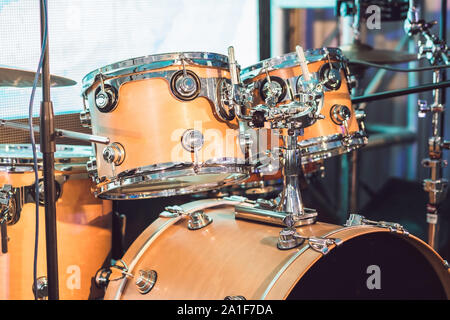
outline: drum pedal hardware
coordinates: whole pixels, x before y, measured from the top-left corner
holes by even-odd
[[[382,228],[388,228],[391,232],[395,232],[404,234],[405,235],[409,235],[409,232],[401,225],[397,223],[382,221],[375,221],[367,219],[364,216],[356,214],[350,214],[349,217],[344,225],[344,226],[348,227],[355,226],[360,226],[365,225],[370,226],[374,226]]]
[[[188,230],[196,230],[201,229],[207,226],[213,222],[213,219],[206,214],[205,214],[203,210],[197,210],[192,212],[188,212],[184,211],[182,207],[176,206],[167,206],[164,212],[161,213],[160,216],[174,218],[180,216],[186,216],[189,218],[188,225]]]

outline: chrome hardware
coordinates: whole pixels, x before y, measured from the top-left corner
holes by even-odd
[[[329,59],[329,63],[322,66],[319,71],[319,78],[322,84],[327,88],[331,90],[337,90],[341,87],[342,81],[340,73],[340,64],[336,63],[332,63]]]
[[[126,277],[134,277],[133,274],[129,273],[129,269],[127,264],[121,259],[118,259],[115,264],[108,267],[102,268],[97,271],[95,276],[94,279],[96,285],[100,288],[104,288],[112,281],[118,281],[123,279]],[[111,274],[112,276],[113,269],[118,269],[121,275],[119,277],[111,279]]]
[[[33,294],[37,294],[37,297],[35,297],[39,300],[46,300],[48,297],[48,280],[46,276],[43,276],[36,279],[36,283],[33,283],[32,289],[33,293]]]
[[[338,245],[342,244],[342,240],[338,238],[323,238],[311,237],[307,239],[310,246],[313,250],[317,251],[325,255],[329,252],[329,247],[332,245],[340,246]]]
[[[80,120],[81,126],[87,128],[91,128],[91,115],[89,110],[88,109],[80,112]]]
[[[170,218],[174,218],[182,215],[186,215],[188,214],[184,211],[182,207],[178,206],[174,205],[176,206],[169,206],[165,207],[165,211],[163,211],[160,215],[161,217]]]
[[[234,104],[232,94],[233,89],[230,80],[226,79],[221,79],[218,85],[218,91],[217,95],[218,103],[215,109],[217,115],[221,120],[226,121],[232,121],[235,117],[235,111],[233,107]]]
[[[110,277],[112,273],[112,272],[111,268],[102,268],[97,271],[97,272],[94,279],[96,286],[100,288],[106,288],[108,285],[110,281]]]
[[[301,236],[296,231],[294,228],[285,228],[280,231],[277,245],[278,249],[282,250],[286,250],[294,248],[299,246],[305,242],[306,238]]]
[[[186,70],[186,58],[184,54],[180,54],[178,59],[182,65],[182,70],[177,72],[172,76],[171,81],[171,89],[174,95],[181,100],[186,101],[192,100],[196,98],[200,92],[200,81],[198,77],[194,72]]]
[[[100,81],[100,85],[97,89],[95,93],[95,104],[100,112],[105,113],[113,111],[117,105],[118,96],[117,93],[117,89],[112,86],[108,85],[104,83],[104,77],[102,73],[100,73],[96,76]]]
[[[226,300],[245,300],[247,299],[243,296],[237,295],[235,296],[227,296],[223,299]]]
[[[204,137],[202,133],[200,131],[192,129],[187,129],[183,134],[181,138],[181,144],[183,148],[187,151],[192,153],[199,150],[203,147],[204,143]]]
[[[188,230],[197,230],[203,228],[207,226],[213,222],[212,218],[205,214],[203,210],[198,210],[190,212],[186,212],[182,207],[178,206],[169,206],[159,215],[168,218],[174,218],[180,216],[186,216],[189,218],[188,225]]]
[[[135,283],[139,292],[142,294],[146,294],[151,291],[155,284],[157,280],[157,275],[156,271],[152,270],[149,271],[145,270],[139,270],[139,275],[136,280]]]
[[[197,75],[193,72],[184,68],[184,62],[183,64],[183,69],[173,74],[170,82],[171,88],[172,93],[179,99],[185,101],[190,101],[196,98],[200,93],[200,87],[201,85],[200,80]]]
[[[190,219],[188,222],[188,229],[191,230],[197,230],[205,227],[211,223],[212,223],[213,219],[207,215],[202,211],[197,211],[191,214],[190,215]]]
[[[117,166],[121,165],[123,162],[125,158],[125,152],[124,148],[121,143],[115,142],[107,146],[103,151],[103,158],[107,163],[111,164],[111,163]]]
[[[92,180],[93,182],[97,182],[98,178],[98,175],[96,158],[91,158],[88,162],[87,160],[86,166],[88,175]]]
[[[266,75],[266,76],[259,86],[260,88],[260,93],[261,97],[269,107],[274,107],[283,100],[286,94],[286,84],[283,79],[275,76],[271,77],[268,71],[268,65],[266,62],[263,69]]]
[[[418,100],[418,116],[419,118],[423,118],[425,117],[427,113],[440,112],[438,113],[444,112],[445,109],[443,105],[439,103],[433,103],[432,105],[428,105],[428,102],[425,100]]]
[[[345,124],[351,117],[351,110],[347,107],[348,106],[335,104],[330,110],[330,115],[332,120],[335,124],[340,125]]]
[[[342,240],[337,238],[308,237],[301,236],[294,228],[288,228],[281,229],[279,236],[277,245],[278,249],[283,250],[287,250],[292,249],[301,245],[308,239],[308,244],[312,249],[321,253],[324,255],[328,253],[331,246],[334,245],[338,246],[342,244]]]
[[[424,191],[429,193],[430,198],[433,203],[437,203],[445,197],[447,193],[448,181],[447,179],[443,178],[437,180],[429,179],[424,179],[423,182],[423,187]]]
[[[12,185],[4,185],[0,190],[0,240],[1,250],[0,252],[6,254],[8,251],[8,242],[9,240],[7,230],[7,224],[10,224],[15,218],[17,214],[16,204],[14,195],[12,191]]]
[[[16,200],[13,189],[11,185],[4,185],[0,190],[0,224],[5,223],[11,225],[17,222],[18,218],[18,210]]]
[[[350,214],[349,217],[344,225],[344,226],[348,227],[355,226],[359,226],[363,225],[374,226],[382,228],[387,228],[392,232],[397,232],[402,233],[406,235],[410,234],[409,233],[403,226],[397,223],[382,221],[375,221],[367,219],[364,216],[356,214]]]

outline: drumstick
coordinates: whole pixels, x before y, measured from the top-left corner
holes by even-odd
[[[302,70],[303,78],[307,82],[311,80],[311,76],[309,72],[307,62],[304,53],[303,48],[299,45],[296,46],[296,51],[299,61],[300,65]]]
[[[237,64],[235,58],[234,47],[230,46],[228,49],[229,62],[230,68],[230,74],[231,80],[233,85],[237,85],[240,84],[239,74]]]

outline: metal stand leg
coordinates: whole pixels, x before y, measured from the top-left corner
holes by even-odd
[[[313,209],[304,208],[300,192],[299,179],[298,173],[301,168],[301,159],[297,145],[297,139],[300,134],[300,130],[292,130],[290,135],[283,136],[285,147],[283,151],[282,163],[282,167],[284,178],[283,190],[279,197],[273,200],[269,200],[259,199],[252,204],[248,202],[235,206],[236,218],[258,221],[293,228],[314,223],[317,218],[317,211]]]

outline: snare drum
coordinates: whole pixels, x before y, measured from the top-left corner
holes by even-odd
[[[86,161],[93,155],[91,147],[62,145],[57,145],[55,156],[55,174],[57,194],[56,206],[58,251],[59,291],[61,299],[89,299],[91,291],[91,279],[107,260],[111,247],[111,222],[112,202],[95,198],[89,190],[93,185],[86,172]],[[33,289],[33,269],[35,238],[34,174],[32,164],[32,150],[30,145],[0,145],[0,186],[5,192],[5,185],[10,185],[16,210],[11,213],[7,229],[9,239],[8,244],[8,253],[2,256],[0,290],[2,299],[34,299]],[[39,251],[37,269],[38,278],[47,275],[46,258],[45,215],[43,197],[39,195],[41,205],[39,209]],[[42,167],[42,160],[39,160],[39,167]],[[41,170],[38,176],[42,176]]]
[[[305,51],[305,56],[308,63],[308,68],[313,78],[323,83],[324,95],[320,108],[324,119],[317,120],[313,125],[305,128],[303,136],[299,137],[299,144],[302,154],[302,162],[311,162],[345,153],[367,144],[367,138],[364,128],[359,125],[356,115],[351,103],[348,80],[348,70],[346,62],[340,50],[336,48],[325,48]],[[269,75],[271,83],[279,90],[280,94],[276,103],[282,105],[292,101],[291,96],[300,93],[302,89],[302,73],[296,53],[291,53],[265,60],[242,70],[241,77],[245,85],[252,89],[254,99],[253,105],[264,104],[267,96],[268,80],[267,74]]]
[[[96,173],[98,183],[93,192],[101,198],[114,199],[124,199],[145,198],[183,194],[213,189],[241,181],[248,177],[248,171],[238,137],[238,124],[233,112],[229,110],[224,101],[229,85],[228,57],[219,54],[200,52],[184,52],[147,56],[119,62],[99,69],[87,75],[83,80],[83,97],[88,100],[89,109],[82,114],[83,122],[88,124],[90,118],[93,134],[110,137],[111,144],[107,146],[97,144],[95,148],[96,162],[93,169]]]
[[[140,235],[122,258],[133,276],[110,282],[105,295],[106,299],[267,299],[448,299],[450,295],[450,276],[448,266],[436,252],[424,242],[398,228],[389,229],[379,225],[354,224],[347,227],[321,223],[296,228],[302,237],[311,238],[298,247],[290,250],[279,250],[276,244],[281,227],[236,219],[231,201],[219,199],[207,199],[184,204],[180,207],[186,214],[203,210],[213,221],[203,229],[189,230],[186,216],[159,218]]]

